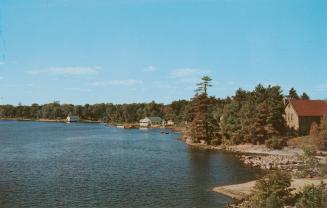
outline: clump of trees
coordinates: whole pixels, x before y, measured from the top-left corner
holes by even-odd
[[[254,91],[246,91],[239,89],[229,104],[224,107],[220,123],[222,140],[227,140],[234,144],[238,144],[244,142],[250,142],[254,144],[258,143],[263,144],[266,140],[275,136],[280,136],[284,134],[286,129],[285,126],[285,121],[283,117],[284,109],[282,92],[279,86],[271,86],[265,87],[259,84]]]
[[[213,98],[209,97],[207,92],[209,87],[211,87],[211,78],[206,76],[202,78],[202,82],[198,84],[199,88],[196,90],[196,94],[192,100],[193,108],[192,137],[194,142],[204,141],[207,143],[221,144],[219,143],[232,144],[249,143],[258,144],[264,144],[266,140],[276,137],[280,137],[286,134],[286,130],[285,121],[283,117],[284,109],[282,89],[278,86],[271,86],[265,87],[259,84],[253,91],[247,91],[242,89],[238,89],[233,97],[227,98],[221,102],[219,102]],[[279,144],[285,144],[282,140]]]

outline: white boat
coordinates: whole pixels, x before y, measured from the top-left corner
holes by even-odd
[[[117,125],[116,128],[126,128],[122,125]]]
[[[145,127],[141,127],[138,129],[143,130],[147,130],[149,129]]]

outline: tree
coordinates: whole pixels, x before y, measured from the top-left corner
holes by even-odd
[[[209,145],[214,136],[217,123],[214,119],[212,113],[210,112],[210,108],[212,105],[212,101],[207,95],[207,88],[212,86],[211,83],[212,79],[207,76],[202,77],[202,82],[197,84],[198,87],[196,91],[197,92],[192,101],[194,116],[192,123],[191,133],[193,141],[194,142],[206,141]]]
[[[299,99],[299,97],[295,89],[293,88],[291,88],[289,92],[289,96],[287,96],[291,99]]]
[[[308,94],[304,92],[303,93],[301,96],[301,99],[306,100],[310,100],[310,98]]]
[[[268,115],[269,117],[268,107],[265,101],[256,107],[256,114],[253,125],[254,130],[255,140],[252,142],[258,142],[261,144],[265,143],[264,142],[268,137],[268,133],[266,129],[267,121]]]
[[[205,93],[203,94],[207,95],[207,89],[208,87],[212,87],[211,83],[212,79],[208,76],[203,76],[201,80],[203,81],[197,84],[198,88],[196,89],[196,93],[199,94]]]
[[[224,107],[222,116],[220,120],[220,124],[221,134],[226,144],[227,143],[234,144],[238,144],[242,142],[243,138],[242,129],[242,118],[241,120],[239,109],[240,111],[240,103],[234,100],[233,101]]]

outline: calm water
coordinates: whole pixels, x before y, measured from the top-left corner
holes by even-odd
[[[179,134],[160,135],[160,130],[151,130],[147,131],[118,129],[96,124],[74,124],[31,122],[0,121],[0,207],[102,207],[119,208],[123,207],[158,208],[178,207],[183,208],[199,207],[199,208],[222,207],[231,200],[230,199],[212,192],[212,188],[218,185],[242,182],[253,179],[256,173],[252,170],[247,169],[231,154],[201,151],[190,148],[177,139]]]

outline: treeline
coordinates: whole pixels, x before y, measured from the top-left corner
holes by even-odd
[[[168,105],[153,102],[149,103],[118,104],[105,103],[90,105],[89,104],[83,105],[61,104],[57,102],[42,105],[34,104],[30,106],[22,105],[15,106],[11,105],[0,105],[0,118],[4,119],[8,118],[27,119],[47,119],[60,120],[64,119],[69,115],[77,115],[81,117],[81,119],[93,121],[99,121],[111,123],[134,123],[147,116],[159,116],[167,119],[171,119],[178,123],[182,123],[190,119],[188,116],[190,101],[182,100],[175,101]]]

